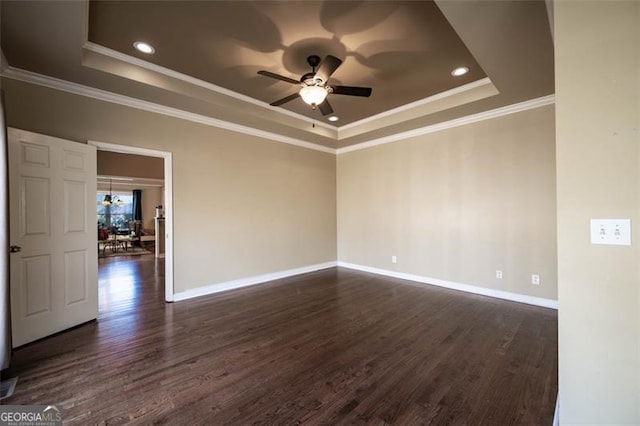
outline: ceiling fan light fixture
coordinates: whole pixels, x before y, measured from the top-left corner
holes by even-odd
[[[451,73],[452,76],[461,76],[466,74],[469,72],[469,68],[465,66],[461,66],[454,69]]]
[[[364,97],[369,97],[373,90],[369,87],[347,86],[339,85],[335,86],[327,84],[332,75],[342,63],[342,60],[332,55],[327,55],[323,61],[316,55],[312,55],[307,58],[307,63],[311,66],[312,72],[306,73],[298,80],[271,72],[266,70],[258,70],[258,74],[285,82],[299,87],[298,92],[289,95],[276,101],[270,103],[271,106],[280,106],[301,97],[303,102],[311,106],[313,110],[318,109],[325,118],[333,114],[333,110],[327,98],[328,94]],[[336,116],[331,122],[337,120]]]
[[[151,54],[155,53],[155,49],[149,44],[145,42],[139,41],[137,41],[133,43],[134,48],[143,53],[147,54]]]
[[[299,94],[303,101],[309,105],[314,106],[321,104],[324,101],[328,94],[327,88],[321,86],[313,85],[309,86],[303,85],[299,92]]]

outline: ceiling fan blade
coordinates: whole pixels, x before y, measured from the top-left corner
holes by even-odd
[[[300,82],[291,78],[277,74],[268,71],[262,70],[256,72],[260,75],[266,76],[293,84],[297,84],[296,85],[300,84]]]
[[[275,101],[269,104],[272,106],[279,106],[283,104],[293,100],[299,97],[299,93],[295,93],[276,101]]]
[[[325,84],[329,78],[337,69],[341,65],[342,61],[338,58],[331,55],[327,55],[324,59],[319,65],[315,75],[316,78],[320,78]]]
[[[318,107],[324,117],[333,113],[333,110],[327,98],[322,103],[318,105]]]
[[[342,95],[368,97],[372,94],[372,89],[368,87],[344,86],[332,86],[333,92],[331,93]]]

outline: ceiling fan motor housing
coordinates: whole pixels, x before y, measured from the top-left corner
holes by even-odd
[[[314,79],[315,75],[315,73],[311,72],[312,73],[307,73],[302,76],[300,80],[303,85],[308,85],[308,86],[312,85],[316,85],[316,80]]]
[[[316,69],[321,62],[321,58],[316,55],[312,55],[307,57],[307,61],[313,71],[302,76],[301,81],[302,82],[307,85],[311,85],[324,86],[326,82],[321,78],[316,76]]]

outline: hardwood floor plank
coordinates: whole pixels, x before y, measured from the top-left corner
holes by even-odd
[[[13,365],[5,374],[21,376],[15,395],[4,402],[11,404],[61,404],[65,410],[65,422],[71,424],[397,424],[531,425],[551,423],[557,390],[557,315],[556,311],[433,287],[412,285],[402,281],[339,268],[330,269],[172,304],[163,303],[164,265],[150,256],[100,259],[100,319],[15,350]]]

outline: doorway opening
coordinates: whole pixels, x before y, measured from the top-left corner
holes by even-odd
[[[151,200],[161,199],[163,204],[157,204],[155,200],[152,207],[144,203],[144,193],[142,197],[142,209],[148,212],[137,220],[133,220],[127,216],[126,209],[109,208],[102,217],[98,211],[98,223],[109,230],[110,234],[114,234],[102,248],[104,256],[108,253],[119,254],[119,250],[131,255],[127,250],[137,247],[149,250],[153,239],[153,255],[158,259],[164,259],[164,294],[164,301],[173,302],[173,245],[172,154],[168,152],[94,141],[89,141],[88,144],[97,147],[98,154],[126,154],[132,156],[151,157],[155,159],[162,159],[163,176],[161,188],[158,177],[142,178],[132,181],[125,180],[131,177],[123,176],[125,172],[109,172],[98,177],[98,193],[95,198],[98,204],[98,197],[109,198],[115,202],[116,198],[123,204],[130,201],[129,196],[133,199],[132,186],[142,186],[146,183],[150,188],[157,187],[160,192],[159,198],[153,198],[154,190],[149,190]],[[105,190],[105,184],[109,180],[109,190]],[[150,239],[152,226],[154,237]],[[150,218],[151,210],[155,216]]]

